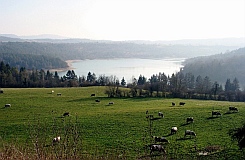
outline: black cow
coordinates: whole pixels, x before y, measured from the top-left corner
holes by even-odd
[[[159,137],[153,136],[156,144],[158,142],[169,143],[169,141],[164,137]]]
[[[60,136],[53,138],[53,144],[60,142],[61,138]]]
[[[163,119],[164,116],[162,112],[158,112],[158,116],[162,117]]]
[[[189,123],[194,122],[194,118],[193,117],[189,117],[186,119],[186,123]]]
[[[100,100],[96,99],[95,102],[100,102]]]
[[[184,137],[188,136],[187,135],[196,137],[196,133],[195,132],[190,130],[186,130],[185,133]]]
[[[185,106],[185,102],[179,102],[179,105],[183,106],[184,104]]]
[[[229,107],[229,111],[234,111],[238,112],[238,108],[231,106]]]
[[[151,155],[154,151],[158,151],[160,153],[166,153],[166,152],[162,145],[158,144],[152,144],[148,146],[151,148],[150,149],[150,153]]]
[[[175,106],[175,104],[176,103],[172,102],[172,106]]]
[[[63,115],[65,118],[65,116],[69,116],[69,112],[65,112]]]
[[[95,94],[91,94],[91,97],[95,96]]]
[[[5,107],[11,107],[11,104],[5,104]]]
[[[221,113],[217,111],[212,111],[212,118],[215,114],[215,116],[221,116]]]

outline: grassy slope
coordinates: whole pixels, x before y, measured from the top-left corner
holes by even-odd
[[[125,151],[127,155],[135,156],[144,154],[144,146],[150,143],[149,133],[148,129],[149,123],[146,118],[145,111],[147,110],[156,117],[159,111],[163,112],[165,118],[153,121],[153,134],[157,136],[164,136],[171,141],[167,148],[169,154],[179,153],[186,154],[193,150],[194,145],[200,150],[208,146],[217,145],[223,148],[228,148],[230,152],[238,152],[236,144],[232,141],[227,133],[229,129],[239,127],[244,120],[245,112],[245,103],[210,101],[189,100],[154,98],[113,98],[115,99],[107,98],[104,94],[104,87],[88,87],[86,88],[54,88],[55,94],[50,94],[52,89],[4,89],[4,94],[0,94],[0,135],[3,142],[9,142],[13,141],[22,144],[29,140],[28,133],[37,134],[37,129],[40,136],[45,137],[45,143],[49,143],[56,134],[64,135],[64,124],[78,122],[79,126],[78,129],[83,142],[83,149],[90,153],[99,152],[111,151],[120,153]],[[183,140],[184,132],[187,128],[193,130],[197,133],[197,138]],[[211,118],[211,110],[220,110],[223,115],[219,118]],[[239,113],[226,114],[230,105],[235,106],[239,108]],[[177,126],[179,130],[176,135],[169,135],[171,126]],[[186,125],[185,118],[191,116],[195,119],[193,124]],[[185,106],[171,106],[172,101],[176,102],[185,101]],[[70,112],[71,117],[62,118],[63,112]],[[11,108],[4,108],[5,103],[11,103]],[[90,97],[90,93],[95,93],[97,97]],[[101,103],[96,103],[94,99],[100,99]],[[114,105],[108,105],[109,101],[114,101]],[[57,96],[56,93],[62,93],[62,96]],[[39,122],[38,126],[34,125]]]

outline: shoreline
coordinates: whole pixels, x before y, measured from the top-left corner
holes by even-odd
[[[73,67],[72,64],[72,63],[82,61],[80,60],[67,60],[64,62],[66,62],[68,67],[64,68],[60,68],[52,69],[48,70],[51,72],[56,72],[54,71],[61,72],[65,72],[69,70],[72,70],[77,69]]]

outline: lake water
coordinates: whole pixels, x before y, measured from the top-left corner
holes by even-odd
[[[181,58],[165,59],[123,59],[119,58],[121,59],[106,59],[84,60],[76,61],[72,63],[71,63],[76,75],[81,76],[87,76],[88,72],[95,73],[97,78],[101,75],[110,76],[112,75],[117,77],[120,81],[124,76],[124,79],[128,82],[132,82],[132,78],[134,77],[138,79],[140,75],[144,76],[148,79],[154,74],[159,74],[159,72],[164,73],[171,76],[173,72],[174,73],[178,72],[182,66],[182,62],[186,59]],[[60,72],[59,75],[62,76],[66,74],[66,72]]]

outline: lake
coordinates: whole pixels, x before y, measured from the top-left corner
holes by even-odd
[[[85,60],[75,61],[71,63],[72,67],[75,72],[76,75],[81,76],[87,76],[88,72],[95,73],[97,78],[101,75],[110,76],[112,75],[117,77],[120,81],[124,76],[124,78],[128,83],[132,81],[133,76],[134,78],[138,79],[140,75],[144,76],[148,79],[154,74],[159,74],[159,72],[164,73],[171,76],[173,72],[174,73],[175,73],[179,71],[181,67],[183,67],[182,63],[185,59],[184,58],[160,59],[125,59],[119,58],[121,59],[103,59]],[[66,74],[66,72],[60,72],[59,75],[62,76]]]

